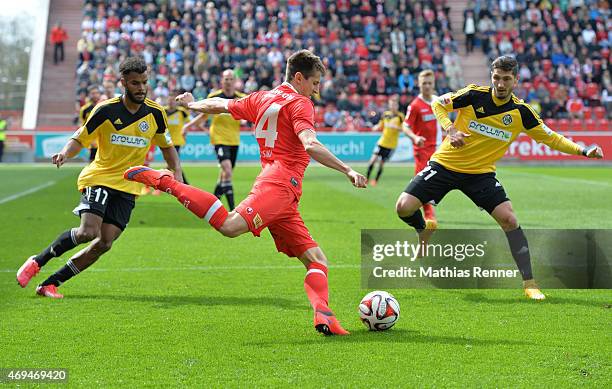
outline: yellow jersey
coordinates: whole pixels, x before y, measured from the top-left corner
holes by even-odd
[[[93,109],[95,105],[90,101],[89,101],[81,107],[79,114],[79,117],[81,126],[85,123],[89,115]]]
[[[491,88],[472,84],[456,92],[444,95],[432,103],[432,109],[442,127],[446,130],[452,123],[448,117],[450,111],[457,110],[458,114],[454,124],[458,131],[469,134],[465,139],[465,145],[459,148],[452,147],[447,136],[436,152],[432,155],[431,160],[439,163],[449,170],[465,173],[478,174],[496,171],[495,164],[505,153],[513,141],[523,132],[539,143],[543,143],[556,150],[569,154],[580,155],[582,150],[579,145],[556,133],[546,126],[532,107],[514,95],[503,101],[495,97]]]
[[[185,138],[182,134],[182,130],[184,126],[189,120],[189,113],[185,108],[178,106],[172,110],[168,107],[164,107],[167,115],[169,132],[172,140],[173,145],[178,146],[183,146],[186,142]]]
[[[125,180],[122,173],[130,167],[143,164],[151,143],[154,139],[156,144],[163,148],[172,147],[172,142],[167,129],[168,125],[165,111],[162,106],[147,98],[134,115],[128,111],[119,96],[102,102],[95,106],[84,125],[73,134],[72,138],[85,147],[94,141],[98,144],[98,151],[94,160],[81,171],[77,183],[78,189],[94,186],[104,186],[128,193],[135,194],[141,194],[142,184]]]
[[[210,129],[210,142],[214,145],[221,145],[238,146],[240,143],[240,121],[234,119],[229,113],[213,114]],[[233,96],[229,96],[224,93],[223,90],[212,91],[208,96],[208,98],[216,97],[230,99],[240,98],[246,96],[244,93],[236,91]]]
[[[404,115],[400,112],[393,113],[392,111],[385,111],[378,125],[382,126],[382,134],[378,142],[378,145],[389,149],[394,149],[397,147],[399,135],[402,130],[402,124],[404,120]]]

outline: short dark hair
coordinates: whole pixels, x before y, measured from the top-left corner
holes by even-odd
[[[497,58],[492,62],[491,67],[491,72],[495,69],[500,69],[504,71],[511,71],[515,77],[518,73],[518,64],[517,60],[513,57],[509,55],[504,55]]]
[[[87,89],[88,93],[90,93],[95,90],[100,91],[100,89],[99,85],[95,84],[94,85],[90,85]]]
[[[289,57],[287,61],[286,74],[286,81],[291,81],[297,72],[303,73],[304,77],[309,78],[314,75],[317,70],[323,75],[326,69],[320,58],[308,50],[304,49],[296,52]]]
[[[122,76],[126,77],[129,73],[134,72],[141,74],[147,72],[147,65],[143,58],[134,56],[135,57],[129,57],[124,60],[120,65],[119,70]]]

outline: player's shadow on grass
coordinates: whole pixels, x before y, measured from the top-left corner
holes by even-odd
[[[169,309],[188,305],[208,307],[213,306],[246,306],[250,307],[257,306],[262,306],[286,309],[289,310],[303,310],[307,305],[293,300],[276,297],[259,297],[255,296],[249,297],[227,296],[165,296],[143,295],[71,295],[69,299],[75,299],[97,301],[101,300],[118,301],[132,303],[134,302],[152,304],[152,307],[157,308]]]
[[[514,305],[518,304],[551,305],[560,305],[570,304],[597,307],[606,307],[610,305],[609,302],[595,301],[591,301],[586,298],[582,299],[548,295],[545,301],[531,301],[523,297],[492,298],[482,293],[470,293],[465,295],[464,300],[469,302],[493,304],[510,304]]]
[[[365,343],[374,342],[436,344],[455,345],[462,345],[467,347],[478,346],[498,346],[505,345],[528,346],[535,345],[535,343],[520,340],[498,339],[483,339],[479,338],[430,335],[417,331],[413,330],[395,328],[384,332],[373,332],[365,330],[359,330],[351,332],[350,336],[330,337],[322,340],[316,337],[294,341],[288,341],[283,343],[294,345],[302,345],[319,344],[323,341],[346,343]],[[250,346],[273,346],[283,342],[275,340],[264,342],[249,342],[244,344]]]

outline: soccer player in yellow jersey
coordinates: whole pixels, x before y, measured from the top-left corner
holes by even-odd
[[[78,189],[82,194],[80,202],[73,212],[80,217],[80,226],[63,232],[40,254],[31,256],[17,272],[17,282],[24,288],[29,282],[49,260],[83,243],[91,242],[87,247],[77,253],[60,269],[45,280],[35,289],[38,295],[62,299],[56,288],[84,270],[110,249],[127,225],[134,205],[136,195],[141,192],[142,184],[123,180],[123,171],[134,165],[143,164],[150,144],[154,140],[161,150],[165,160],[174,171],[175,179],[182,181],[181,166],[167,130],[167,119],[164,109],[152,100],[147,99],[147,66],[143,59],[136,57],[129,57],[120,65],[121,79],[125,92],[122,96],[106,100],[95,107],[84,125],[76,131],[61,151],[52,157],[52,161],[59,168],[69,158],[76,156],[82,148],[95,140],[99,147],[95,160],[81,171],[77,183]]]
[[[603,158],[602,149],[596,145],[585,148],[554,132],[546,126],[532,108],[512,93],[517,84],[518,63],[512,56],[500,56],[491,65],[491,88],[471,85],[454,93],[445,95],[433,103],[432,107],[437,119],[448,134],[439,148],[432,156],[428,165],[414,177],[397,201],[396,208],[399,218],[417,230],[420,241],[427,244],[433,230],[426,229],[426,224],[419,208],[430,200],[438,204],[447,193],[454,189],[459,189],[479,207],[487,211],[506,233],[512,255],[521,273],[526,297],[540,301],[545,298],[533,278],[528,242],[519,224],[503,187],[495,176],[495,164],[504,154],[514,139],[522,132],[553,149],[569,154],[582,155],[588,158]],[[457,109],[458,115],[454,123],[448,117],[448,113]]]
[[[180,93],[177,91],[173,91],[168,97],[167,104],[164,108],[166,112],[168,121],[168,128],[172,142],[179,156],[181,147],[185,145],[186,141],[183,129],[185,125],[189,120],[190,116],[187,110],[181,106],[177,105],[175,99]],[[187,180],[183,171],[183,182],[188,184]]]
[[[397,97],[389,98],[388,106],[389,110],[384,112],[381,119],[378,124],[374,126],[373,130],[378,131],[382,130],[382,134],[372,155],[369,161],[366,176],[372,186],[376,185],[382,174],[384,164],[391,156],[398,143],[398,139],[402,129],[402,124],[404,120],[404,115],[399,110],[399,103]],[[379,165],[375,180],[370,180],[370,176],[377,160],[379,160]]]
[[[79,114],[80,124],[82,127],[85,123],[89,115],[92,111],[95,106],[101,101],[103,101],[102,96],[99,85],[92,85],[88,87],[88,95],[89,101],[81,107]],[[95,143],[89,146],[90,150],[89,161],[94,161],[97,150],[97,146]]]
[[[220,172],[218,181],[214,193],[219,199],[225,194],[230,212],[235,206],[232,179],[240,142],[240,121],[234,119],[229,113],[222,113],[213,115],[210,127],[210,142],[214,147],[220,167]],[[222,89],[211,92],[207,98],[219,97],[217,98],[232,99],[239,98],[247,96],[243,93],[235,90],[235,77],[233,69],[227,69],[222,74]],[[193,126],[205,122],[209,115],[202,113],[184,127],[186,130]]]

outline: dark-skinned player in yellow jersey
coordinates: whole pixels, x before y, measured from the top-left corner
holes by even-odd
[[[17,272],[17,282],[24,288],[48,261],[83,243],[91,242],[85,248],[77,253],[61,268],[40,284],[35,291],[39,295],[54,298],[63,298],[56,288],[90,266],[110,248],[126,227],[135,204],[135,196],[141,193],[142,184],[123,180],[123,171],[132,165],[143,163],[152,140],[160,147],[164,158],[177,181],[182,182],[182,172],[177,153],[168,134],[166,113],[160,105],[147,98],[147,65],[140,57],[129,57],[120,65],[121,79],[125,92],[122,96],[111,98],[98,104],[92,111],[84,125],[76,131],[61,151],[52,157],[52,161],[58,168],[94,141],[98,144],[98,151],[94,160],[81,171],[77,183],[78,189],[82,194],[79,205],[73,211],[80,219],[80,226],[69,229],[61,234],[39,254],[29,257]]]
[[[603,158],[602,149],[596,145],[584,148],[548,128],[533,109],[512,93],[518,82],[518,63],[512,56],[500,56],[491,65],[491,87],[472,85],[453,93],[442,96],[431,105],[440,125],[449,133],[440,147],[432,156],[427,166],[417,174],[397,200],[396,210],[402,221],[415,228],[425,248],[434,230],[428,229],[419,208],[432,200],[437,205],[450,190],[459,189],[479,207],[487,211],[503,229],[507,237],[512,255],[522,276],[525,295],[530,299],[542,301],[545,297],[533,278],[528,242],[502,185],[495,177],[495,163],[503,156],[513,140],[523,132],[535,140],[563,153],[584,156],[588,158]],[[454,123],[447,117],[452,110],[458,110],[458,115]]]

